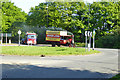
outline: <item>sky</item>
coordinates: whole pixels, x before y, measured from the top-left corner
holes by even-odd
[[[9,0],[15,4],[13,5],[15,5],[20,8],[21,8],[23,12],[24,10],[27,14],[29,12],[31,7],[34,7],[39,5],[39,3],[42,3],[46,1],[44,0]],[[86,1],[90,3],[94,2],[92,1],[97,1],[95,0],[84,0],[86,3]]]

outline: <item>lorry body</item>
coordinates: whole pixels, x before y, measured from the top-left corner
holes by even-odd
[[[37,44],[37,40],[36,33],[33,33],[27,32],[25,36],[25,39],[22,39],[22,43],[25,44],[35,44],[33,45]]]
[[[60,46],[61,45],[65,45],[69,46],[69,45],[74,43],[74,35],[69,35],[68,36],[67,31],[46,31],[46,41],[52,42],[51,43],[53,47],[56,45]]]

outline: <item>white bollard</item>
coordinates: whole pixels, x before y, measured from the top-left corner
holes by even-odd
[[[11,44],[11,39],[9,39],[9,44]]]
[[[90,51],[90,42],[88,45],[88,51]]]

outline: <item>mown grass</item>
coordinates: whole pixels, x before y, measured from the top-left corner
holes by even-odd
[[[95,51],[94,49],[94,51],[92,50],[89,52],[85,52],[85,49],[81,48],[76,48],[62,47],[44,47],[30,46],[3,46],[2,49],[2,54],[9,55],[27,55],[31,56],[42,55],[51,55],[49,56],[54,55],[85,55],[90,54],[99,53],[99,51]]]

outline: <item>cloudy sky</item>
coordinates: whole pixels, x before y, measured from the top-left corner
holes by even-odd
[[[30,8],[35,6],[40,5],[38,4],[46,1],[44,0],[11,0],[9,1],[14,2],[15,5],[20,8],[27,13],[29,12]],[[84,0],[86,3],[86,1],[90,3],[94,2],[92,1],[97,1],[95,0]]]

